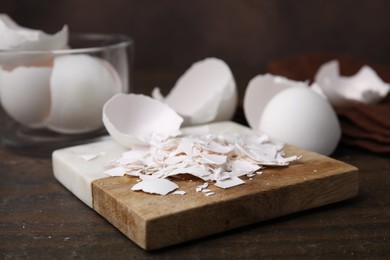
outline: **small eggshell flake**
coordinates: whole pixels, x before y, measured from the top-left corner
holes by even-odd
[[[174,190],[179,188],[179,186],[173,182],[166,179],[150,178],[143,180],[134,185],[131,189],[136,191],[141,190],[148,193],[163,195],[166,195]]]
[[[52,35],[46,33],[40,30],[35,30],[19,26],[9,16],[5,14],[0,14],[0,34],[1,38],[0,45],[0,50],[54,50],[63,49],[67,47],[68,37],[68,27],[65,25],[62,30]]]
[[[280,76],[276,76],[269,74],[263,75],[258,75],[251,80],[248,85],[245,92],[244,99],[244,104],[243,102],[245,116],[248,122],[249,126],[253,129],[258,130],[259,124],[260,119],[264,109],[271,98],[279,92],[293,86],[307,86],[307,83],[290,80],[286,78]]]
[[[124,176],[127,172],[127,171],[124,167],[120,166],[117,167],[113,168],[112,168],[108,170],[105,171],[106,174],[110,176]]]
[[[232,178],[221,180],[216,181],[215,186],[225,189],[229,188],[239,185],[246,183],[244,181],[237,177],[232,177]]]
[[[225,164],[227,160],[227,156],[222,155],[218,155],[214,154],[205,153],[201,155],[201,156],[204,160],[205,163],[213,165],[221,165]]]
[[[178,195],[184,195],[187,193],[185,191],[179,190],[177,191],[175,191],[171,194]]]
[[[149,150],[147,149],[134,149],[123,153],[123,154],[121,158],[116,161],[117,163],[124,164],[130,164],[138,161],[143,159],[149,152]]]
[[[333,60],[322,65],[317,72],[315,76],[315,81],[324,94],[328,97],[329,101],[335,106],[339,106],[346,105],[351,102],[359,102],[368,104],[371,103],[376,103],[383,99],[390,91],[390,85],[382,81],[373,69],[367,66],[363,66],[358,73],[350,77],[341,76],[339,70],[339,61]]]
[[[83,133],[98,129],[103,126],[101,118],[102,108],[106,101],[121,90],[119,78],[114,69],[108,69],[109,64],[105,61],[98,58],[82,54],[77,55],[68,55],[56,57],[54,62],[53,70],[50,82],[51,90],[51,101],[52,107],[48,118],[45,124],[48,128],[60,133],[70,134]]]
[[[204,141],[199,140],[198,143],[201,147],[211,152],[218,153],[224,153],[222,154],[229,153],[231,150],[232,152],[233,147],[229,146],[225,146],[213,141],[210,142]]]
[[[0,93],[1,103],[5,111],[16,121],[30,127],[41,127],[43,122],[49,114],[50,108],[50,75],[53,69],[44,67],[19,67],[9,71],[0,69]]]
[[[261,167],[258,165],[247,160],[236,160],[231,163],[231,169],[232,173],[242,172],[240,173],[243,173],[239,175],[244,175],[252,173],[260,169]]]
[[[168,136],[173,133],[177,134],[183,121],[183,119],[173,110],[169,106],[147,96],[134,94],[117,94],[105,103],[103,110],[103,121],[107,130],[114,139],[123,146],[131,147],[135,145],[148,145],[153,133],[158,133],[165,134]]]
[[[189,125],[207,123],[214,121],[230,120],[235,111],[237,100],[237,95],[236,84],[232,72],[225,62],[216,58],[207,58],[207,59],[194,63],[178,80],[169,94],[164,99],[159,91],[155,89],[152,94],[155,98],[165,102],[184,118],[184,125]]]
[[[96,154],[80,154],[79,157],[80,158],[84,160],[85,161],[90,161],[95,159],[100,155]]]
[[[325,155],[331,154],[337,146],[341,136],[341,131],[339,122],[333,109],[328,101],[307,87],[293,87],[277,93],[267,104],[262,113],[259,123],[258,129],[267,134],[272,138]]]

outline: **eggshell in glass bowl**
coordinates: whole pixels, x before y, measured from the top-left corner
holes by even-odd
[[[40,30],[36,30],[20,26],[7,15],[5,14],[0,14],[0,34],[1,38],[0,45],[0,50],[20,50],[24,51],[31,50],[57,50],[66,48],[67,46],[69,34],[68,32],[68,28],[66,25],[58,32],[54,34],[48,34]]]
[[[68,45],[69,31],[67,26],[65,24],[61,30],[54,34],[48,34],[42,31],[23,27],[19,25],[6,14],[0,14],[0,51],[0,64],[7,67],[12,68],[16,66],[26,66],[41,60],[52,58],[53,54],[49,51],[67,49]]]
[[[89,132],[98,129],[103,126],[101,118],[102,108],[106,101],[121,90],[121,82],[115,70],[105,61],[99,58],[83,54],[69,55],[59,56],[55,58],[50,84],[51,96],[51,111],[45,125],[50,129],[57,132],[67,134],[75,134]]]
[[[0,69],[0,97],[2,106],[9,116],[21,124],[34,128],[42,126],[44,121],[48,115],[50,110],[50,76],[53,69],[49,67],[18,67],[9,71],[8,70]]]

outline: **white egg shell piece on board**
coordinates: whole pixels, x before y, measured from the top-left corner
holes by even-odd
[[[329,100],[334,106],[341,106],[346,105],[351,102],[359,102],[368,104],[372,103],[376,103],[383,99],[390,92],[390,85],[382,81],[381,79],[372,68],[368,66],[364,66],[353,76],[348,77],[346,76],[341,76],[339,70],[339,64],[337,60],[332,60],[322,65],[318,70],[315,76],[315,81]]]
[[[267,134],[272,138],[278,140],[312,151],[325,155],[330,155],[335,149],[341,137],[341,131],[338,119],[330,103],[325,99],[307,87],[291,87],[279,92],[268,102],[263,111],[259,123],[259,130]]]
[[[101,118],[102,113],[102,109],[106,101],[122,89],[120,78],[115,69],[106,60],[84,54],[69,55],[59,56],[55,58],[50,84],[51,96],[51,110],[45,125],[50,129],[57,132],[67,134],[74,134],[83,133],[98,129],[104,125]]]
[[[207,58],[193,64],[178,80],[168,95],[164,99],[157,88],[152,93],[153,97],[165,102],[184,118],[184,125],[202,124],[217,121],[230,120],[233,116],[236,108],[237,100],[237,93],[236,84],[232,73],[228,65],[222,60],[215,58]]]
[[[246,89],[243,102],[244,113],[247,121],[249,125],[252,129],[259,130],[259,124],[261,116],[269,100],[275,95],[279,92],[288,88],[295,86],[301,86],[306,87],[308,86],[306,82],[302,82],[290,80],[284,77],[271,75],[272,74],[266,74],[262,75],[258,75],[251,79]]]
[[[66,48],[68,43],[68,28],[66,25],[58,32],[54,34],[48,34],[40,30],[36,30],[20,26],[7,15],[5,14],[0,14],[0,50],[57,50]]]
[[[1,103],[5,111],[16,121],[24,125],[35,128],[36,127],[41,127],[43,122],[49,114],[50,106],[50,76],[52,71],[52,67],[18,67],[10,71],[1,69],[0,72],[0,95]]]
[[[183,119],[175,111],[166,104],[147,96],[136,94],[117,94],[107,101],[103,109],[103,121],[106,128],[110,135],[120,144],[130,148],[136,145],[148,145],[156,137],[163,139],[178,135]]]

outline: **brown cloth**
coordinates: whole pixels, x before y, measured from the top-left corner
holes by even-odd
[[[346,144],[358,147],[377,153],[390,154],[390,94],[384,100],[376,104],[365,104],[357,103],[344,107],[337,107],[335,110],[340,120],[342,131],[342,142]],[[335,59],[339,61],[341,75],[348,76],[355,75],[363,65],[367,65],[373,68],[385,82],[390,82],[390,67],[376,64],[370,64],[358,59],[344,54],[323,52],[309,53],[274,61],[267,66],[267,71],[272,74],[284,76],[290,79],[302,81],[309,80],[312,82],[317,71],[322,64],[328,61]]]

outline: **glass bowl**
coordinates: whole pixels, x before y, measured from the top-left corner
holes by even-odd
[[[92,141],[106,134],[102,121],[101,111],[105,102],[115,94],[131,92],[131,85],[133,69],[134,43],[129,36],[117,34],[69,34],[69,49],[49,51],[0,51],[0,126],[1,142],[4,147],[19,153],[35,155],[47,155],[56,149]]]

